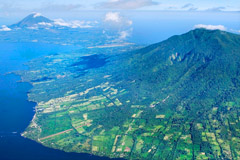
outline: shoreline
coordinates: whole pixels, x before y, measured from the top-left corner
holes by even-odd
[[[50,147],[43,144],[45,143],[41,142],[41,138],[39,139],[38,137],[38,140],[29,138],[26,134],[28,134],[27,133],[26,129],[30,127],[34,120],[37,116],[37,109],[38,103],[33,100],[30,100],[29,97],[30,90],[33,88],[33,84],[31,82],[27,82],[23,81],[22,76],[21,74],[15,72],[18,72],[16,71],[12,71],[14,72],[10,72],[7,74],[12,74],[19,77],[20,79],[21,80],[15,82],[18,83],[24,83],[30,85],[30,87],[26,93],[27,97],[26,101],[36,104],[35,105],[33,108],[33,116],[31,120],[22,132],[20,132],[20,136],[27,139],[42,145],[44,147],[58,151],[61,151],[68,154],[69,153],[79,154],[79,157],[82,154],[86,154],[90,156],[94,156],[96,158],[102,158],[112,160],[127,160],[120,157],[112,157],[102,154],[96,154],[99,152],[94,153],[90,152],[70,152],[56,148]],[[29,70],[29,66],[26,70]],[[74,129],[69,129],[69,131],[72,130]],[[21,71],[25,71],[25,70],[19,70]],[[26,63],[25,66],[27,66]],[[63,131],[64,133],[66,132],[64,131]],[[68,132],[67,130],[66,133]],[[56,134],[58,134],[57,132]],[[49,136],[51,136],[50,134]]]

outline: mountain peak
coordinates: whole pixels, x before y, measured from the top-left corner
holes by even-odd
[[[41,13],[33,13],[31,14],[33,18],[36,18],[42,16]]]
[[[33,27],[39,24],[40,23],[52,23],[53,21],[43,16],[39,13],[33,13],[29,15],[19,22],[10,26],[12,28],[18,28]]]
[[[199,63],[199,65],[205,64],[207,61],[214,60],[221,66],[218,61],[222,58],[223,59],[227,57],[229,61],[223,63],[228,64],[233,62],[232,57],[239,56],[237,51],[239,50],[240,39],[239,35],[219,30],[196,29],[188,32],[184,34],[171,37],[163,42],[157,43],[147,47],[140,50],[138,54],[139,54],[140,60],[143,55],[150,58],[145,62],[141,62],[141,64],[145,63],[150,65],[155,66],[159,65],[160,62],[163,67],[174,66],[178,66],[184,64],[182,68],[187,67],[192,67]]]

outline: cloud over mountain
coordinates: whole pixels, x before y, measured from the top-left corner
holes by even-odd
[[[208,25],[202,24],[198,24],[194,26],[195,30],[197,28],[201,28],[209,30],[223,30],[223,31],[227,30],[225,26],[221,25]]]
[[[19,22],[10,26],[9,27],[13,29],[17,28],[17,29],[21,28],[22,29],[32,29],[36,30],[41,29],[58,28],[62,29],[63,28],[90,28],[94,26],[99,22],[95,21],[87,21],[81,20],[65,21],[62,19],[58,19],[52,20],[47,18],[43,16],[39,13],[32,13]],[[7,30],[6,26],[5,28],[3,27],[4,30]]]

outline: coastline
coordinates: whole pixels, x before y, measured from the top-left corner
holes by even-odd
[[[27,98],[26,100],[35,104],[35,105],[33,108],[33,112],[34,114],[31,120],[25,129],[20,133],[21,137],[28,139],[43,146],[44,147],[55,150],[62,151],[68,154],[68,153],[70,154],[74,153],[79,154],[80,157],[82,154],[86,154],[97,160],[102,158],[105,160],[127,160],[122,157],[117,156],[107,155],[102,152],[98,152],[84,151],[75,152],[64,150],[57,148],[52,147],[44,144],[39,137],[36,139],[32,137],[29,137],[28,134],[27,129],[30,128],[36,124],[37,127],[36,121],[35,123],[34,121],[37,117],[37,110],[38,102],[34,101],[33,99],[31,100],[29,95],[32,88],[33,88],[33,84],[32,82],[28,82],[24,81],[22,77],[24,77],[18,72],[20,71],[12,71],[14,72],[10,72],[7,74],[12,74],[17,76],[21,79],[16,83],[25,83],[29,85],[30,85],[30,87],[27,92]],[[28,69],[20,70],[22,72],[27,71],[30,69],[28,65],[26,64],[23,65],[28,67],[26,68]]]

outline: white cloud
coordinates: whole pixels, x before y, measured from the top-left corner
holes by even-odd
[[[105,16],[105,21],[112,21],[117,23],[121,21],[120,13],[118,12],[108,12]]]
[[[10,31],[12,30],[5,25],[2,25],[2,29],[1,27],[0,31]]]
[[[132,32],[132,26],[133,22],[127,18],[121,15],[120,12],[107,12],[104,19],[105,25],[105,30],[103,34],[106,34],[108,38],[109,37],[110,37],[110,40],[113,36],[115,40],[113,41],[116,42],[126,40],[127,38],[131,36]],[[115,35],[112,35],[112,33],[115,33]],[[107,34],[110,33],[110,35]]]
[[[128,20],[127,22],[130,27],[133,23],[133,21],[132,20]]]
[[[89,22],[74,20],[76,21],[72,21],[71,24],[71,28],[89,28],[93,27],[91,24],[91,22]]]
[[[132,21],[120,15],[120,12],[109,12],[107,13],[106,14],[104,20],[106,22],[117,24],[119,26],[123,25],[127,27],[132,25],[133,23]]]
[[[35,43],[39,41],[35,39],[36,40],[33,40],[31,41]]]
[[[158,5],[158,3],[151,0],[107,0],[109,1],[97,4],[96,8],[111,9],[136,9],[141,8],[147,6]]]
[[[70,27],[70,24],[66,22],[62,19],[55,19],[54,22],[54,24],[59,26]]]
[[[229,31],[235,33],[240,34],[240,30],[236,29],[229,29]]]
[[[41,13],[34,13],[33,18],[36,18],[41,16]]]
[[[78,20],[67,22],[62,19],[55,19],[53,23],[54,23],[54,25],[65,27],[76,28],[89,28],[93,27],[94,24],[99,23],[96,21],[92,22],[88,21],[78,21]]]
[[[126,43],[114,43],[102,45],[89,47],[87,47],[91,49],[94,48],[108,48],[121,47],[132,45],[134,45],[134,43],[128,43],[124,42]]]
[[[36,30],[38,30],[39,29],[37,25],[31,27],[27,27],[27,29]]]
[[[122,31],[118,34],[120,35],[119,38],[119,39],[123,40],[129,37],[131,34],[129,30],[125,30],[127,31]]]
[[[52,27],[53,26],[52,23],[40,22],[41,23],[37,23],[42,26]]]
[[[198,24],[194,26],[195,30],[197,28],[203,28],[209,30],[223,30],[224,31],[228,29],[224,26],[222,25],[210,25]]]

